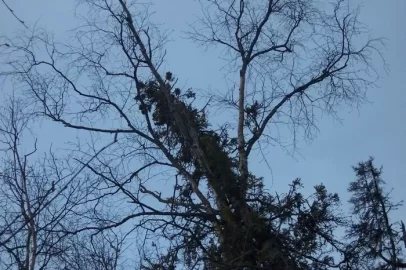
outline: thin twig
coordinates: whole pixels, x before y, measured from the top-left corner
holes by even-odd
[[[14,10],[10,8],[10,6],[4,1],[6,0],[2,0],[3,3],[6,7],[11,13],[25,28],[29,29],[28,27],[23,20],[22,20],[15,14]]]

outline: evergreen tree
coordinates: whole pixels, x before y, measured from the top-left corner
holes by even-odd
[[[354,169],[357,179],[350,183],[348,190],[351,194],[351,198],[349,202],[352,206],[352,211],[351,213],[354,218],[351,224],[347,230],[347,238],[351,241],[346,250],[354,255],[347,263],[347,269],[353,269],[360,264],[368,265],[369,269],[393,269],[406,268],[406,264],[401,252],[403,247],[402,234],[400,227],[399,220],[392,222],[389,214],[403,204],[393,202],[389,192],[385,191],[385,181],[381,178],[382,172],[382,168],[375,167],[373,163],[373,157],[365,162],[360,162]]]

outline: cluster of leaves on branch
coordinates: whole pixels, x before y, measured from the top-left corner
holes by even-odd
[[[181,111],[185,122],[194,127],[198,132],[200,145],[209,160],[211,175],[204,171],[196,160],[191,149],[184,143],[172,116],[171,108],[156,82],[138,83],[138,94],[136,98],[142,109],[152,112],[156,134],[170,147],[179,146],[177,161],[192,170],[191,174],[197,182],[206,181],[218,208],[216,210],[221,222],[220,242],[212,243],[201,251],[211,259],[207,261],[209,269],[221,269],[231,262],[225,262],[223,257],[239,258],[233,262],[240,267],[260,266],[265,268],[278,267],[285,269],[307,269],[310,260],[314,266],[330,265],[333,260],[331,256],[319,257],[328,242],[338,250],[342,244],[334,238],[334,228],[346,223],[336,212],[339,202],[337,194],[329,194],[323,185],[316,186],[313,199],[305,198],[299,191],[301,184],[299,178],[292,183],[289,193],[284,196],[273,196],[264,190],[264,179],[249,175],[247,197],[242,197],[237,171],[239,166],[234,155],[236,144],[222,129],[220,132],[210,129],[204,112],[193,107],[191,102],[186,103],[187,99],[194,98],[195,94],[190,88],[184,95],[177,87],[171,93],[175,110]],[[200,259],[197,255],[199,247],[204,247],[205,236],[215,229],[207,224],[217,217],[210,217],[196,223],[191,229],[193,236],[185,236],[185,256],[190,268]],[[179,201],[191,200],[191,189],[186,184],[179,193]],[[165,79],[172,81],[172,74],[168,72]],[[239,259],[240,254],[247,254]],[[168,83],[166,89],[171,89]],[[244,208],[249,210],[244,213]]]

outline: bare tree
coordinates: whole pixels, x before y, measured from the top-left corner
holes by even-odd
[[[48,209],[55,197],[58,182],[51,181],[50,176],[46,171],[40,171],[45,167],[37,168],[31,166],[29,161],[36,151],[36,141],[32,150],[25,154],[21,149],[21,142],[23,135],[27,130],[29,118],[22,113],[21,103],[15,100],[11,100],[10,105],[2,110],[0,131],[2,138],[2,170],[0,174],[1,178],[1,219],[0,246],[2,250],[2,267],[18,266],[18,269],[33,269],[38,265],[45,265],[54,252],[58,252],[58,239],[56,234],[53,240],[48,240],[48,236],[43,234],[47,227],[54,227],[56,221]],[[5,254],[9,255],[7,259]]]
[[[123,263],[119,261],[120,257],[125,250],[124,242],[127,235],[120,235],[111,230],[96,234],[86,235],[81,234],[70,237],[68,241],[66,241],[66,251],[59,256],[58,265],[55,269],[76,270],[112,270],[125,269]]]
[[[60,159],[51,152],[47,155],[42,157],[37,152],[37,140],[33,144],[33,149],[24,152],[25,146],[30,139],[30,123],[35,115],[31,115],[26,113],[27,103],[15,98],[11,98],[5,107],[1,107],[0,120],[0,145],[2,161],[0,175],[0,206],[1,210],[0,221],[0,269],[24,269],[28,270],[41,269],[51,269],[60,262],[60,258],[66,257],[74,246],[74,237],[68,233],[68,228],[74,226],[76,215],[85,214],[79,209],[86,205],[88,192],[77,179],[78,172],[82,166],[78,168],[68,168],[65,159]],[[93,244],[95,253],[102,248],[103,241],[110,244],[110,249],[124,242],[111,242],[106,242],[104,238]],[[117,269],[117,254],[112,259],[111,265],[100,269]],[[60,269],[59,266],[52,269]]]
[[[347,223],[336,211],[339,205],[338,195],[327,192],[323,185],[316,186],[314,195],[306,199],[299,191],[301,180],[295,180],[286,194],[271,194],[264,189],[263,178],[254,176],[249,170],[249,157],[258,144],[274,138],[273,129],[288,124],[296,132],[300,126],[310,135],[314,129],[317,108],[332,114],[341,103],[358,104],[365,100],[365,87],[372,83],[367,76],[371,70],[371,54],[377,51],[380,40],[369,40],[357,47],[356,41],[362,33],[356,12],[349,12],[343,0],[333,5],[331,14],[325,11],[326,4],[315,1],[287,0],[249,1],[239,0],[209,1],[203,4],[204,17],[190,33],[194,41],[225,46],[237,67],[239,78],[236,100],[232,93],[217,99],[237,109],[237,134],[225,123],[217,131],[211,127],[207,115],[211,104],[199,109],[193,103],[197,96],[192,89],[184,90],[178,88],[173,74],[160,68],[165,56],[164,45],[167,38],[149,20],[149,6],[125,1],[86,0],[85,25],[75,31],[75,43],[59,45],[44,33],[24,38],[7,40],[8,64],[41,113],[48,118],[69,128],[89,133],[92,140],[88,145],[78,144],[75,160],[83,166],[87,185],[92,189],[86,196],[86,211],[81,215],[76,228],[64,228],[64,233],[75,234],[87,231],[101,232],[105,230],[128,227],[145,237],[139,245],[141,265],[143,269],[174,269],[179,266],[195,269],[323,269],[341,266],[348,258],[344,243],[334,237],[334,229]],[[338,262],[331,256],[338,252],[344,259]],[[259,79],[263,89],[255,88]]]
[[[255,144],[262,139],[278,141],[276,132],[270,132],[284,125],[292,126],[295,135],[301,127],[310,137],[317,128],[315,122],[318,112],[326,112],[335,116],[339,104],[357,105],[365,101],[366,90],[372,85],[375,73],[372,64],[372,55],[381,56],[380,50],[383,39],[367,39],[368,29],[358,21],[358,9],[351,10],[348,2],[341,0],[331,4],[315,1],[279,0],[259,1],[227,0],[202,1],[203,17],[194,23],[189,34],[190,38],[198,43],[209,46],[221,46],[227,53],[231,66],[240,76],[236,95],[233,91],[224,96],[220,96],[221,106],[228,105],[238,110],[239,156],[248,157]],[[247,158],[242,158],[240,167],[247,167]]]

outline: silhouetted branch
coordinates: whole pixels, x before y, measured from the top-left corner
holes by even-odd
[[[9,11],[23,26],[28,29],[28,27],[23,20],[20,19],[16,14],[12,8],[11,10],[11,7],[7,4],[5,0],[2,0],[2,1],[4,5]]]

